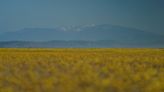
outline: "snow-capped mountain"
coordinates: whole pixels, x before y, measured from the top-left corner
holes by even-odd
[[[121,46],[125,45],[130,46],[153,46],[163,46],[164,44],[164,36],[162,35],[152,33],[145,31],[140,30],[132,28],[123,27],[119,26],[105,24],[103,25],[98,25],[93,24],[89,25],[77,26],[64,27],[60,27],[52,29],[46,28],[27,28],[14,32],[9,32],[0,34],[0,41],[42,41],[68,41],[85,41],[90,42],[92,43],[96,41],[100,42],[104,42],[111,45],[117,45]]]

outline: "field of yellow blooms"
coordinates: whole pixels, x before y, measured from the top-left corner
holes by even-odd
[[[107,49],[102,49],[0,49],[0,92],[164,92],[164,49],[117,49]]]

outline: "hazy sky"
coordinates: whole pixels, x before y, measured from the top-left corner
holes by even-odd
[[[0,0],[0,32],[11,31],[20,30],[18,29],[35,27],[40,28],[53,28],[57,26],[81,25],[86,24],[105,24],[120,25],[128,27],[132,27],[149,31],[164,34],[164,0]]]

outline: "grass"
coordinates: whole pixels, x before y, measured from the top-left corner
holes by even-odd
[[[46,49],[9,49],[0,49],[0,92],[164,92],[164,49],[104,49]]]

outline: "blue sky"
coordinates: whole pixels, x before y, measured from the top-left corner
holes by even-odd
[[[0,32],[13,31],[15,31],[24,28],[53,28],[57,26],[81,25],[90,24],[106,24],[119,25],[127,27],[131,27],[148,31],[161,34],[164,34],[164,0],[1,0],[0,3]]]

